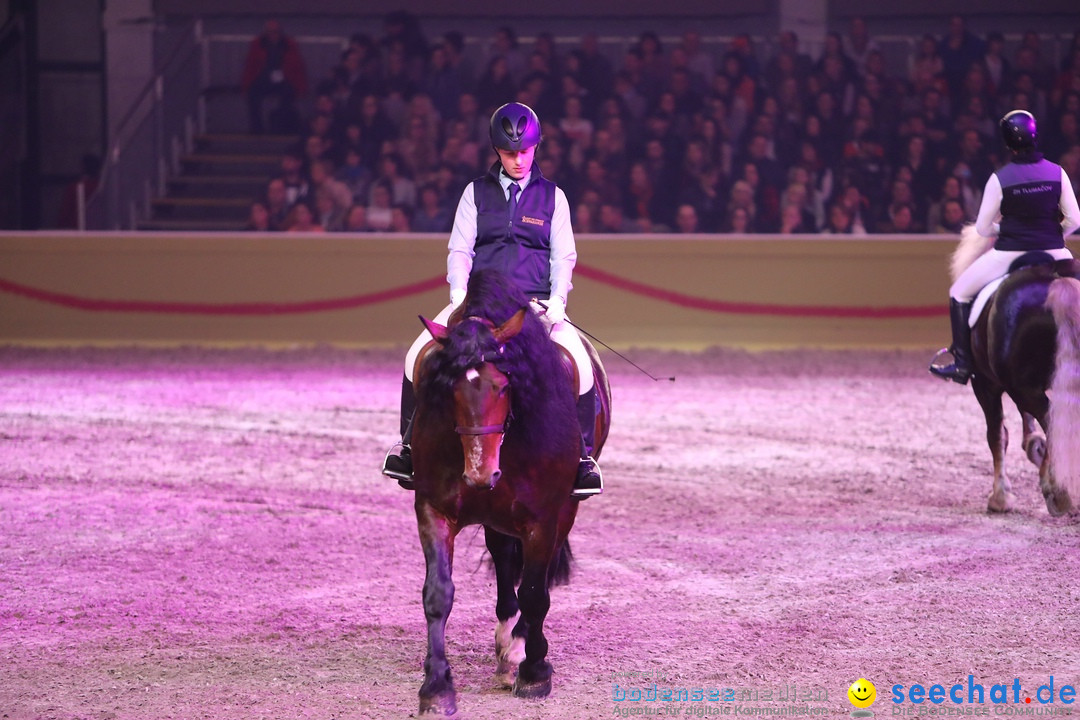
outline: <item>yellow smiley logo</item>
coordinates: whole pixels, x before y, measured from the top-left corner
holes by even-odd
[[[848,697],[851,704],[857,708],[863,709],[868,707],[874,703],[876,699],[876,688],[871,682],[861,677],[851,685],[848,690]]]

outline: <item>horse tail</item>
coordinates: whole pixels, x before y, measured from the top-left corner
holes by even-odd
[[[960,233],[960,240],[950,259],[950,275],[953,282],[977,259],[990,249],[995,242],[995,238],[982,236],[977,232],[973,223],[969,223],[964,225]]]
[[[547,584],[548,589],[560,585],[564,585],[569,583],[573,561],[573,556],[568,538],[557,550],[548,569]],[[523,542],[518,538],[514,538],[509,545],[509,560],[513,569],[513,581],[515,585],[520,582],[523,565]]]
[[[548,588],[559,585],[564,585],[569,583],[573,558],[572,552],[570,546],[569,539],[566,539],[558,549],[549,568],[548,577]]]
[[[1057,329],[1056,365],[1051,385],[1048,424],[1048,452],[1057,485],[1068,491],[1074,503],[1080,503],[1080,280],[1065,277],[1054,280],[1050,285],[1045,305],[1052,312]]]

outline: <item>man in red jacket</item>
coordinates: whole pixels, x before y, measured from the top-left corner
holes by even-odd
[[[263,33],[253,39],[249,47],[241,85],[247,97],[249,114],[249,128],[252,133],[261,134],[265,131],[262,106],[267,96],[278,96],[278,105],[271,115],[271,131],[279,133],[292,133],[298,131],[299,119],[294,103],[295,98],[305,95],[308,89],[305,64],[295,40],[283,33],[280,22],[275,19],[268,19]]]

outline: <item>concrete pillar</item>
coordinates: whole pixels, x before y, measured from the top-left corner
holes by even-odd
[[[154,63],[154,30],[155,26],[152,0],[108,0],[103,21],[106,39],[106,74],[108,82],[106,95],[109,145],[113,143],[119,122],[130,109],[141,91],[153,77]]]

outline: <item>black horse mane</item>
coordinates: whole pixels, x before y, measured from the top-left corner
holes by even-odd
[[[531,417],[545,416],[549,419],[560,402],[565,405],[572,397],[569,378],[562,363],[561,354],[542,321],[528,307],[528,299],[506,276],[496,271],[476,271],[471,275],[461,323],[449,329],[449,335],[442,347],[432,354],[421,381],[419,391],[426,401],[446,409],[452,402],[452,385],[470,368],[489,360],[510,379],[514,422],[511,427],[533,426],[526,421]],[[500,347],[491,330],[503,324],[522,308],[526,308],[521,331]]]

